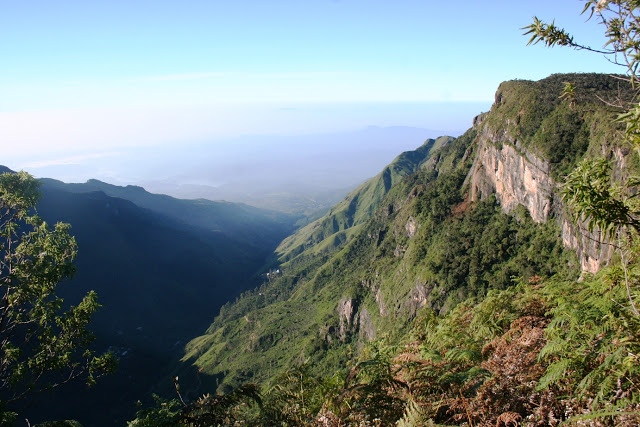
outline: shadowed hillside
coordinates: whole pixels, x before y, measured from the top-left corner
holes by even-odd
[[[44,400],[38,402],[37,413],[46,413],[49,419],[73,417],[89,425],[112,425],[119,419],[121,424],[134,412],[136,400],[146,398],[160,379],[169,378],[169,371],[179,357],[186,342],[208,326],[223,304],[258,284],[257,273],[280,240],[291,230],[294,218],[241,205],[221,202],[185,201],[148,193],[138,187],[117,187],[97,182],[71,186],[54,180],[44,180],[38,212],[47,222],[69,222],[80,249],[76,262],[78,271],[73,280],[60,286],[59,294],[69,303],[74,303],[89,290],[96,290],[101,307],[90,325],[97,336],[96,347],[99,351],[114,350],[120,361],[119,371],[90,390]],[[106,399],[110,404],[96,406],[96,402]],[[121,197],[109,196],[99,189]],[[33,414],[31,421],[38,421],[38,416]]]

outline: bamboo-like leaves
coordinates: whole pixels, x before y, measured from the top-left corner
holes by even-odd
[[[527,45],[535,44],[542,42],[548,47],[552,47],[556,44],[562,46],[575,46],[573,39],[565,30],[557,27],[554,22],[547,24],[542,21],[538,18],[534,16],[533,23],[528,26],[521,28],[524,30],[528,30],[523,34],[526,35],[532,34]]]
[[[600,230],[609,239],[615,235],[619,227],[630,226],[640,232],[639,208],[635,198],[628,197],[627,190],[624,186],[612,182],[610,163],[604,159],[598,160],[586,160],[580,163],[576,168],[567,178],[562,190],[562,198],[569,208],[581,220],[585,222],[588,229],[591,233],[596,229]]]

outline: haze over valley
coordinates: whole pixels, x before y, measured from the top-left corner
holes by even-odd
[[[125,1],[37,1],[5,3],[0,10],[0,390],[0,426],[275,426],[479,426],[640,425],[640,275],[639,132],[640,6],[629,0],[460,1],[454,4],[421,0]]]

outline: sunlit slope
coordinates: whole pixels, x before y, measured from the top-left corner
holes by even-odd
[[[468,152],[475,133],[470,132],[460,139],[444,138],[433,153],[433,162],[427,163],[422,153],[405,153],[397,159],[407,170],[396,164],[395,173],[405,173],[377,199],[377,210],[372,208],[368,220],[362,215],[359,224],[346,230],[354,237],[340,245],[321,248],[332,236],[309,248],[292,261],[281,265],[281,273],[256,291],[246,293],[234,303],[225,306],[206,334],[191,341],[187,347],[187,359],[192,359],[204,374],[227,375],[222,386],[236,386],[247,380],[266,379],[286,367],[309,358],[313,359],[319,369],[333,369],[343,365],[358,346],[359,341],[373,338],[384,329],[395,328],[399,331],[420,305],[402,301],[410,300],[418,279],[423,283],[430,273],[421,261],[426,241],[443,237],[424,226],[417,235],[407,232],[407,224],[414,223],[417,213],[425,209],[431,210],[431,201],[437,206],[436,215],[445,217],[455,202],[463,200],[459,189],[471,164]],[[384,182],[384,173],[370,181],[371,189]],[[433,304],[451,305],[445,298]],[[398,240],[402,240],[405,246],[398,250]],[[406,173],[411,167],[414,173]],[[430,201],[423,205],[425,197]]]
[[[248,380],[269,382],[276,374],[306,360],[318,374],[344,369],[367,341],[384,337],[394,343],[402,340],[417,313],[427,307],[444,314],[469,297],[481,299],[492,289],[506,289],[515,277],[551,276],[578,277],[580,264],[575,254],[564,248],[560,220],[562,212],[555,179],[583,157],[594,157],[603,152],[617,128],[608,120],[616,114],[606,104],[598,103],[598,97],[608,98],[618,92],[616,78],[596,75],[556,75],[538,82],[514,81],[501,84],[491,111],[478,117],[472,128],[459,138],[430,141],[414,152],[405,153],[379,175],[363,185],[321,219],[285,240],[278,249],[280,273],[270,276],[263,286],[224,306],[207,333],[187,344],[185,362],[194,363],[204,374],[224,376],[221,388],[234,387]],[[535,220],[526,202],[536,199],[543,188],[548,221]],[[573,107],[559,98],[566,80],[575,80],[581,94]],[[523,202],[507,208],[514,200]]]
[[[436,139],[429,139],[416,150],[402,153],[376,176],[349,193],[346,198],[334,206],[326,215],[302,228],[284,240],[276,250],[279,261],[284,262],[290,261],[305,251],[310,249],[315,253],[332,249],[343,243],[356,232],[358,226],[370,219],[391,187],[403,177],[414,173],[437,154],[439,149],[453,141],[451,137],[444,136]]]

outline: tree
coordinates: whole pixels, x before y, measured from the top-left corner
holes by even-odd
[[[589,19],[596,19],[604,26],[606,41],[602,49],[597,49],[577,43],[572,36],[554,23],[547,24],[534,17],[534,22],[525,28],[525,34],[530,34],[529,44],[543,43],[549,47],[559,45],[603,54],[610,62],[624,67],[628,80],[636,91],[634,98],[629,102],[620,101],[617,106],[621,112],[617,119],[625,128],[623,140],[634,148],[640,156],[640,105],[638,96],[640,77],[640,3],[636,0],[586,0],[582,14],[589,14]],[[576,218],[586,224],[589,231],[598,228],[606,239],[620,238],[628,242],[631,234],[637,236],[640,232],[640,183],[639,177],[625,176],[623,182],[617,183],[613,180],[611,164],[605,160],[588,160],[581,162],[575,170],[568,176],[562,192],[563,199]],[[575,98],[575,88],[568,82],[561,97],[571,103]],[[633,310],[636,315],[640,315],[634,304],[629,291]],[[624,260],[624,252],[621,244],[621,254]]]
[[[229,393],[221,395],[212,395],[206,394],[194,402],[187,404],[183,400],[179,390],[178,378],[174,377],[174,381],[179,398],[168,401],[153,394],[156,406],[144,408],[139,401],[140,410],[136,412],[136,419],[127,423],[128,427],[170,427],[178,425],[187,425],[191,427],[204,427],[242,425],[264,425],[256,416],[250,417],[247,411],[250,405],[255,404],[262,410],[262,401],[257,387],[253,384],[246,384]],[[273,419],[268,419],[265,425],[277,425]]]
[[[624,416],[637,416],[638,391],[637,386],[638,346],[640,342],[640,313],[634,301],[631,283],[639,284],[627,265],[630,258],[635,258],[636,270],[640,253],[640,179],[631,175],[629,168],[620,172],[616,183],[611,162],[605,159],[593,160],[586,159],[567,177],[562,192],[563,199],[576,219],[584,223],[589,231],[597,229],[602,232],[603,239],[614,245],[621,255],[621,267],[610,268],[600,288],[587,289],[587,297],[579,308],[575,302],[550,310],[553,319],[545,334],[549,343],[541,350],[539,359],[551,361],[537,388],[542,389],[552,384],[566,383],[571,376],[576,374],[580,381],[572,388],[578,397],[589,396],[592,413],[575,417],[569,421],[577,421],[611,417],[620,425]],[[603,54],[610,62],[622,66],[635,92],[632,100],[616,104],[621,111],[616,120],[624,127],[620,140],[612,142],[629,144],[640,156],[640,99],[638,85],[640,81],[640,0],[587,0],[582,13],[603,24],[606,41],[602,50],[579,44],[563,29],[535,18],[533,23],[525,28],[530,36],[529,45],[542,42],[549,47],[560,45]],[[608,294],[623,280],[630,307],[621,306]],[[561,98],[570,102],[575,99],[575,88],[568,82]],[[594,335],[595,339],[578,334]],[[583,343],[584,348],[578,348],[577,343]]]
[[[56,287],[60,282],[71,278],[76,270],[72,263],[77,253],[77,246],[74,238],[70,235],[70,224],[59,223],[51,227],[34,213],[39,194],[38,181],[25,172],[0,174],[0,424],[8,423],[16,416],[12,411],[19,401],[32,397],[34,393],[52,389],[81,377],[90,385],[94,383],[97,377],[114,369],[116,358],[110,353],[97,356],[87,349],[94,337],[86,328],[93,314],[99,307],[95,292],[89,292],[78,305],[63,309],[63,300],[56,295]]]

